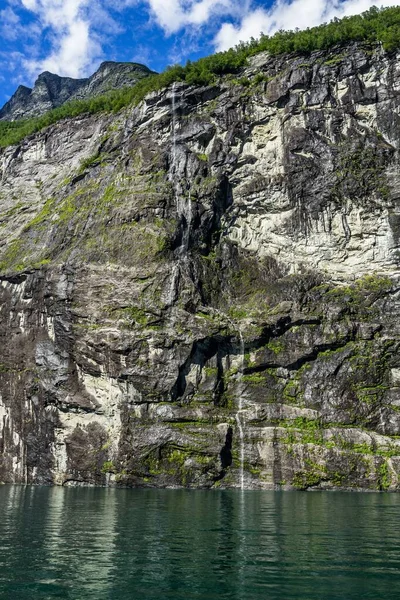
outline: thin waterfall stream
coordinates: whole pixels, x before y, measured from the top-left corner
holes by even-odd
[[[171,275],[171,280],[167,300],[169,307],[175,302],[182,264],[186,261],[190,242],[190,232],[192,217],[191,195],[189,183],[187,186],[188,192],[186,195],[186,190],[181,190],[179,184],[178,178],[177,149],[177,113],[176,90],[176,81],[172,86],[171,106],[172,136],[172,180],[174,187],[175,203],[178,220],[180,220],[182,229],[181,234],[181,242],[177,252],[178,258],[177,262],[174,264]]]
[[[241,363],[239,369],[238,396],[238,408],[235,417],[239,433],[239,440],[240,444],[239,451],[239,460],[240,468],[239,466],[240,484],[241,490],[244,490],[244,434],[245,422],[243,412],[243,384],[242,386],[245,358],[244,338],[241,331],[239,329]]]
[[[214,308],[213,311],[228,321],[232,328],[238,331],[238,335],[240,342],[240,363],[238,372],[237,399],[237,411],[235,415],[235,419],[239,435],[239,477],[241,490],[244,490],[244,435],[246,422],[245,421],[245,412],[243,409],[243,392],[244,390],[243,379],[245,364],[245,344],[242,331],[237,324],[230,319],[227,314],[220,310]],[[257,407],[256,409],[256,415],[257,413]]]
[[[171,109],[172,113],[171,118],[172,129],[171,133],[172,141],[172,167],[171,172],[174,190],[176,210],[177,216],[181,223],[181,242],[177,252],[177,260],[172,268],[170,285],[167,300],[169,306],[173,305],[176,299],[177,293],[177,289],[181,275],[183,266],[187,260],[190,241],[190,233],[192,217],[191,194],[189,183],[186,189],[181,189],[180,183],[178,178],[177,125],[177,109],[176,82],[172,84]],[[244,339],[241,330],[237,329],[240,340],[240,360],[238,384],[238,406],[235,418],[239,434],[239,472],[240,488],[244,490],[244,437],[245,421],[243,407],[243,377],[245,361],[245,352]],[[227,319],[227,314],[223,316]]]

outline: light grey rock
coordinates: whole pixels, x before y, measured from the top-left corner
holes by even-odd
[[[308,57],[255,56],[243,73],[252,85],[244,86],[228,76],[209,87],[196,88],[181,84],[148,96],[139,106],[114,115],[101,115],[65,120],[1,152],[0,223],[0,477],[1,481],[74,485],[224,487],[322,489],[399,489],[400,382],[399,161],[399,57],[354,44],[347,53],[317,52]],[[263,72],[265,80],[255,84],[255,75]]]

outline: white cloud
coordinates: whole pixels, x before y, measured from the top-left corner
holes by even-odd
[[[335,17],[341,17],[360,13],[377,4],[381,6],[396,6],[399,2],[387,0],[277,0],[270,9],[256,8],[248,11],[238,26],[228,23],[223,24],[215,39],[216,50],[224,50],[234,46],[241,41],[248,41],[251,37],[258,38],[261,32],[265,34],[272,34],[278,30],[283,29],[307,28],[329,21]]]
[[[34,22],[28,25],[22,23],[20,18],[16,11],[10,6],[6,6],[4,9],[0,10],[0,38],[4,41],[10,42],[23,41],[23,45],[25,45],[38,36],[40,32],[40,30]]]
[[[270,34],[279,29],[305,28],[338,17],[368,10],[375,2],[386,7],[397,3],[387,0],[275,0],[269,8],[265,8],[265,1],[257,0],[7,0],[7,7],[0,11],[0,37],[10,41],[22,40],[25,54],[30,58],[21,60],[21,66],[34,78],[44,69],[64,76],[83,77],[92,73],[104,57],[102,46],[108,43],[130,26],[134,27],[135,8],[148,10],[151,17],[149,27],[156,22],[168,36],[186,29],[185,36],[175,38],[180,49],[178,59],[183,58],[181,53],[193,47],[200,48],[207,28],[207,39],[223,23],[214,41],[216,49],[222,50],[233,46],[252,37],[258,37],[261,32]],[[35,18],[28,26],[20,20],[18,9],[22,8],[30,12]],[[128,15],[130,22],[124,19],[124,10]],[[147,27],[141,22],[142,29]],[[130,16],[127,9],[131,9]]]
[[[1,36],[4,38],[12,41],[17,39],[20,31],[20,20],[17,14],[13,10],[10,6],[0,11],[0,21],[1,25],[0,28]]]
[[[35,75],[45,70],[61,75],[73,77],[80,77],[88,74],[93,71],[94,66],[102,55],[101,47],[95,33],[92,29],[89,14],[92,4],[92,12],[99,14],[96,10],[96,4],[89,0],[20,0],[23,7],[33,13],[37,18],[40,24],[42,38],[45,32],[52,45],[48,55],[42,59],[35,59],[26,60],[24,65],[29,72]]]
[[[239,1],[241,0],[148,0],[148,4],[155,19],[167,34],[172,34],[187,26],[201,26],[209,22],[212,17],[225,15],[236,16],[242,15],[244,11],[248,9],[249,4],[249,0]]]

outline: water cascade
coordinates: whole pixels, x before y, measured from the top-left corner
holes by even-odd
[[[244,433],[245,423],[243,411],[243,385],[242,385],[245,360],[245,352],[243,335],[239,329],[240,343],[240,349],[241,363],[239,369],[238,392],[238,408],[235,417],[239,433],[239,438],[240,446],[239,450],[240,472],[240,486],[242,491],[244,488]]]
[[[172,164],[173,170],[173,174],[175,177],[176,167],[176,82],[174,82],[172,88],[172,96],[171,100],[172,108],[172,156],[173,160]],[[177,195],[175,192],[175,198]],[[176,193],[176,188],[175,191]]]
[[[189,182],[182,190],[182,185],[179,179],[178,164],[177,139],[177,110],[176,83],[172,85],[171,108],[171,119],[172,129],[171,133],[172,143],[172,154],[171,177],[174,187],[175,202],[177,217],[181,224],[181,240],[179,248],[177,250],[177,260],[172,268],[171,277],[167,298],[168,306],[172,306],[176,300],[177,296],[177,291],[183,268],[188,259],[188,253],[190,242],[190,234],[192,218],[191,195]],[[240,488],[244,490],[244,436],[245,420],[243,408],[243,376],[245,361],[245,355],[244,341],[242,333],[239,328],[240,348],[240,361],[238,380],[238,406],[235,418],[239,434]],[[226,314],[222,315],[227,318]]]
[[[240,488],[244,490],[244,441],[245,419],[245,412],[243,409],[243,394],[244,388],[243,381],[243,377],[245,365],[245,345],[243,335],[241,330],[236,323],[235,323],[229,318],[227,314],[220,310],[214,308],[213,311],[229,323],[233,330],[237,329],[240,342],[240,363],[238,372],[237,393],[238,404],[235,419],[239,435],[239,470]],[[256,407],[256,416],[258,411]]]
[[[172,270],[171,277],[171,281],[168,293],[167,301],[170,306],[176,301],[176,291],[180,278],[182,265],[187,261],[187,257],[190,240],[190,233],[192,217],[191,195],[189,184],[183,190],[178,178],[177,149],[177,114],[176,91],[176,82],[174,82],[172,87],[171,106],[172,113],[171,117],[172,125],[172,179],[174,186],[175,201],[177,216],[182,228],[181,235],[181,242],[177,251],[178,259]]]
[[[186,258],[189,247],[192,216],[191,196],[190,187],[188,193],[188,197],[181,207],[181,215],[184,220],[182,238],[181,249],[184,258]]]
[[[176,292],[179,284],[180,270],[180,266],[178,261],[173,265],[167,298],[167,305],[171,306],[175,303],[177,293]]]

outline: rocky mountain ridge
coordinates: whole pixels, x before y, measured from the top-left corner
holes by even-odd
[[[46,71],[40,74],[35,83],[33,89],[21,85],[10,99],[0,110],[0,120],[14,120],[38,116],[69,101],[86,99],[100,95],[110,90],[131,86],[142,78],[154,73],[145,66],[137,63],[107,61],[102,63],[97,71],[88,78],[77,79],[55,75]]]
[[[399,490],[400,463],[399,254],[400,179],[398,173],[400,133],[399,109],[400,79],[399,54],[386,54],[380,46],[354,45],[306,56],[256,56],[241,74],[224,77],[210,86],[196,87],[180,83],[146,97],[145,102],[115,115],[100,114],[62,121],[0,153],[2,176],[0,191],[0,481],[76,485],[154,486]]]

